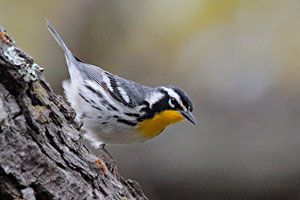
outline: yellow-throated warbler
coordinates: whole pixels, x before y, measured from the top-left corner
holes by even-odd
[[[109,143],[124,143],[141,142],[156,136],[162,132],[168,125],[182,120],[185,118],[195,125],[195,119],[191,113],[193,109],[192,101],[187,94],[177,87],[172,86],[151,88],[125,79],[110,73],[98,67],[84,63],[72,54],[51,24],[47,20],[47,26],[50,32],[64,51],[68,68],[70,79],[63,82],[63,86],[66,97],[72,107],[76,111],[78,119],[83,122],[84,137],[89,140],[94,147],[98,148],[104,144]]]

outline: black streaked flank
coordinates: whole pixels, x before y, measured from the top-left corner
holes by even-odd
[[[110,104],[107,105],[113,110],[116,111],[118,111],[118,109],[112,105]]]
[[[89,100],[94,104],[97,103],[92,99]]]
[[[100,111],[102,111],[102,109],[92,104],[92,103],[96,103],[92,100],[89,100],[86,98],[79,92],[79,96],[85,101],[88,103],[94,108]]]
[[[91,105],[92,107],[100,111],[102,111],[102,109],[94,105]]]
[[[114,106],[109,103],[109,102],[104,99],[103,99],[99,102],[102,104],[108,107],[106,108],[109,110],[119,111],[118,110],[115,106]]]
[[[124,114],[131,117],[139,117],[140,115],[136,113],[129,113],[125,112]]]
[[[100,102],[100,104],[107,106],[108,106],[109,103],[104,99],[103,98]]]
[[[90,103],[90,101],[83,96],[82,93],[79,92],[79,96],[85,101],[88,103]]]
[[[95,90],[95,89],[88,85],[84,85],[85,87],[93,93],[100,97],[101,98],[103,98],[103,96],[100,92]]]
[[[118,119],[117,121],[121,123],[123,123],[130,126],[135,126],[137,123],[126,120],[122,119]]]

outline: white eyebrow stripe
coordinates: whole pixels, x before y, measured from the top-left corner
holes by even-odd
[[[185,111],[187,111],[187,109],[184,105],[180,97],[173,89],[165,87],[162,87],[162,89],[166,91],[170,97],[172,97],[176,99],[179,104],[184,110]]]

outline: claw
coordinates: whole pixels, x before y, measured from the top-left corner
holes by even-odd
[[[105,174],[109,171],[104,161],[100,159],[97,159],[95,162],[96,166],[100,169],[101,172]]]
[[[4,44],[8,44],[9,42],[9,38],[8,40],[7,36],[5,32],[0,32],[0,39]]]

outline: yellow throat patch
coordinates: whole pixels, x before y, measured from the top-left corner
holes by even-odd
[[[167,110],[156,114],[155,116],[149,119],[147,119],[139,123],[138,124],[138,131],[146,138],[152,138],[156,136],[167,126],[173,123],[179,122],[180,121],[184,119],[184,117],[177,111],[171,110]]]

